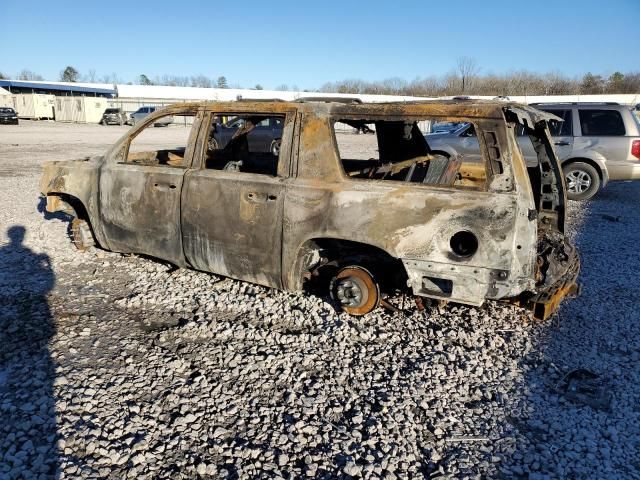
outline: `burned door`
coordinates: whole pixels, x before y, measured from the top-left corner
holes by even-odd
[[[114,150],[113,156],[105,160],[100,173],[100,215],[109,247],[114,251],[142,253],[164,259],[178,265],[184,264],[180,226],[180,199],[184,174],[191,163],[193,147],[201,119],[194,110],[170,114],[183,117],[185,121],[176,122],[165,129],[153,128],[154,123],[161,121],[163,117],[148,121],[118,148]]]
[[[194,168],[187,173],[182,197],[182,225],[184,249],[187,260],[194,268],[277,288],[282,286],[281,265],[282,210],[288,174],[289,149],[282,149],[278,156],[253,148],[246,136],[251,132],[247,129],[234,137],[224,148],[204,152],[200,168]],[[289,121],[284,141],[290,142],[293,121]],[[211,145],[204,139],[204,144]]]

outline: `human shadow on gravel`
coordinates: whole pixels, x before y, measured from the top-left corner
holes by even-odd
[[[16,225],[6,231],[9,243],[0,247],[0,478],[59,478],[59,458],[53,389],[55,370],[49,349],[49,343],[55,331],[46,296],[53,287],[55,280],[49,257],[45,254],[37,254],[23,244],[26,231],[25,227]]]
[[[568,220],[573,242],[580,250],[582,294],[577,298],[564,301],[557,316],[531,329],[529,335],[534,347],[520,363],[523,374],[518,405],[509,421],[513,426],[516,447],[503,457],[502,478],[531,479],[554,478],[640,478],[640,411],[637,407],[640,396],[637,381],[640,376],[640,317],[637,300],[640,284],[638,273],[637,240],[640,233],[640,182],[611,184],[588,203],[570,205]],[[561,381],[566,374],[577,369],[586,369],[597,374],[605,388],[587,392],[594,397],[602,398],[610,394],[613,399],[609,408],[568,395],[562,387]],[[584,211],[582,223],[576,226],[576,212]]]

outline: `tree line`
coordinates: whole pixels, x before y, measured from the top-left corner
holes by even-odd
[[[464,78],[458,75],[432,76],[408,81],[395,77],[373,82],[351,79],[327,83],[321,86],[320,91],[338,93],[402,95],[417,96],[484,95],[488,96],[596,94],[609,94],[640,93],[640,72],[630,72],[626,73],[616,72],[608,77],[589,73],[580,78],[572,78],[559,73],[538,74],[525,71],[519,71],[502,75],[488,74]]]
[[[640,71],[623,73],[617,71],[607,77],[589,72],[579,77],[572,77],[556,72],[541,74],[522,70],[504,74],[481,74],[475,59],[468,57],[461,57],[456,60],[456,68],[445,75],[417,78],[411,81],[396,77],[371,82],[358,79],[350,79],[326,83],[319,88],[321,92],[423,96],[478,95],[484,96],[559,95],[582,94],[608,94],[640,93]]]
[[[98,76],[94,69],[90,69],[86,74],[81,74],[75,67],[68,65],[59,74],[58,80],[64,82],[79,82],[121,84],[125,83],[129,84],[173,86],[215,88],[230,88],[226,76],[220,76],[215,79],[210,78],[202,74],[189,76],[169,75],[156,76],[152,79],[145,74],[141,74],[137,77],[135,82],[125,82],[115,73]],[[33,81],[44,81],[44,77],[28,69],[23,69],[15,75],[16,80]],[[0,71],[0,79],[5,79],[10,78]],[[255,89],[263,89],[262,85],[258,84],[253,87]]]
[[[572,77],[556,72],[541,74],[524,70],[511,72],[506,74],[482,74],[474,59],[467,57],[457,58],[455,69],[445,75],[420,77],[410,81],[397,77],[393,77],[378,81],[367,81],[359,79],[348,79],[326,83],[316,90],[304,90],[329,93],[378,94],[420,96],[478,95],[496,96],[521,95],[610,94],[640,93],[640,72],[615,72],[609,76],[605,76],[588,72],[582,76]],[[125,82],[129,84],[216,88],[229,88],[229,83],[226,77],[222,75],[214,79],[201,74],[192,76],[164,75],[151,78],[145,74],[141,74],[132,82]],[[95,70],[91,69],[84,75],[72,66],[67,66],[60,73],[58,80],[68,82],[98,82],[114,84],[125,83],[116,73],[108,74],[98,77]],[[24,69],[15,76],[20,80],[45,80],[42,76],[28,69]],[[274,90],[290,90],[287,84],[278,85]],[[262,85],[256,84],[252,89],[263,90]],[[294,84],[291,89],[297,91],[298,87]],[[8,78],[1,73],[0,78]],[[238,84],[233,88],[241,88]]]

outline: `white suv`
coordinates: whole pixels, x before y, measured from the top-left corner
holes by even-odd
[[[561,162],[567,185],[567,197],[574,200],[585,200],[591,198],[611,180],[640,180],[640,112],[627,106],[614,103],[544,103],[546,104],[531,104],[536,108],[554,114],[563,121],[550,121],[549,126],[558,158]],[[479,156],[480,148],[472,125],[465,124],[453,132],[428,134],[427,139],[433,150],[442,152],[451,157],[461,154],[470,161]],[[536,166],[536,153],[530,140],[520,127],[517,139],[528,166]]]
[[[551,122],[550,127],[556,151],[561,162],[567,183],[568,198],[577,200],[590,199],[610,180],[640,180],[640,122],[635,112],[627,106],[614,103],[574,103],[568,104],[556,103],[554,104],[533,104],[532,106],[556,115],[565,121],[561,122]],[[531,142],[520,142],[525,157],[535,156]]]
[[[144,106],[139,108],[136,112],[131,113],[129,119],[128,123],[131,125],[135,125],[144,118],[157,110],[163,107],[149,106]],[[153,124],[155,127],[162,126],[167,126],[174,121],[172,117],[167,118]]]

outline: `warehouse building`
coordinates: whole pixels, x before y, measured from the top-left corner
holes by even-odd
[[[117,91],[113,85],[84,83],[60,82],[30,81],[14,80],[10,80],[0,79],[0,87],[12,94],[45,94],[57,96],[85,96],[111,98],[117,96]]]
[[[13,80],[0,80],[0,106],[6,106],[14,109],[20,118],[27,119],[47,119],[59,121],[90,123],[95,123],[99,122],[107,105],[107,100],[117,96],[117,91],[113,86],[60,82],[20,81]]]

